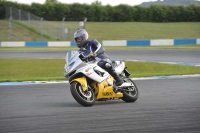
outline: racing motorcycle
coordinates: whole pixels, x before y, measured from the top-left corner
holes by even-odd
[[[133,102],[137,100],[139,95],[138,89],[134,81],[129,78],[130,74],[127,70],[127,67],[125,66],[125,62],[121,61],[112,61],[113,64],[112,64],[117,74],[123,79],[124,83],[120,86],[116,86],[114,78],[106,71],[99,66],[97,64],[100,59],[93,57],[89,56],[85,56],[79,51],[69,51],[66,55],[66,62],[64,68],[64,76],[69,79],[68,80],[70,84],[70,90],[73,97],[77,102],[83,106],[91,106],[95,104],[95,101],[104,101],[108,100],[121,99],[126,102]]]

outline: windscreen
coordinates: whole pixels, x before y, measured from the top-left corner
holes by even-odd
[[[70,64],[74,59],[74,58],[77,58],[79,54],[78,51],[69,51],[68,53],[67,51],[66,58],[66,64]],[[77,59],[75,59],[75,60],[76,60]]]

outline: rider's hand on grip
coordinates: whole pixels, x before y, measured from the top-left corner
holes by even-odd
[[[87,54],[86,58],[94,58],[98,55],[96,53],[92,53],[88,55]]]
[[[95,51],[92,56],[95,57],[97,57],[97,53]]]

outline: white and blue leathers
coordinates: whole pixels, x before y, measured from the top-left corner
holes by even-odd
[[[103,47],[97,40],[93,39],[94,40],[87,41],[87,43],[85,47],[84,48],[80,48],[79,51],[84,52],[82,53],[85,57],[86,56],[92,53],[96,53],[98,58],[103,59],[109,59],[107,55],[105,53],[105,49]]]

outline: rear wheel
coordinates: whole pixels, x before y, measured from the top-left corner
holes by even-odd
[[[94,91],[89,89],[88,91],[88,89],[85,91],[84,92],[80,83],[76,81],[75,81],[71,83],[70,88],[71,93],[74,98],[77,102],[83,106],[92,106],[95,102],[95,96]]]
[[[134,83],[131,79],[127,80],[133,84],[133,87],[130,87],[126,89],[128,90],[123,90],[122,93],[123,93],[123,97],[122,100],[126,102],[134,102],[138,99],[139,93],[138,89],[135,83]]]

